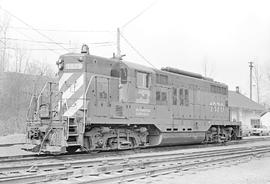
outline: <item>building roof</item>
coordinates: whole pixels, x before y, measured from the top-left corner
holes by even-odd
[[[229,103],[229,107],[241,108],[245,109],[254,110],[263,111],[265,110],[264,106],[261,105],[257,103],[240,93],[233,91],[229,91],[229,95],[228,99]]]

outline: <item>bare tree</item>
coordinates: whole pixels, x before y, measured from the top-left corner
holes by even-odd
[[[26,49],[23,48],[18,45],[16,45],[14,50],[15,54],[14,52],[15,62],[15,72],[24,73],[25,69],[26,68],[30,58],[30,54],[28,53]]]
[[[1,47],[0,48],[1,52],[0,67],[0,72],[4,72],[7,68],[8,64],[7,53],[7,35],[10,23],[10,17],[5,14],[4,15],[0,17],[0,43]]]
[[[25,70],[25,73],[29,74],[45,76],[50,77],[54,77],[55,71],[54,73],[53,67],[46,62],[46,60],[44,61],[34,60],[30,62],[28,62],[28,64]]]

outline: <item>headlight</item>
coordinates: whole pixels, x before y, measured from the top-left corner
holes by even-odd
[[[81,55],[78,59],[79,62],[83,62],[83,57]]]
[[[61,70],[65,69],[64,68],[64,60],[65,59],[61,58],[55,63],[58,65],[58,69]]]

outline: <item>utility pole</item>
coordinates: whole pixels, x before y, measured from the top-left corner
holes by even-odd
[[[252,74],[253,62],[249,62],[250,72],[250,98],[252,101]]]
[[[117,28],[117,53],[116,57],[119,59],[121,59],[121,55],[120,44],[120,30],[121,29]]]

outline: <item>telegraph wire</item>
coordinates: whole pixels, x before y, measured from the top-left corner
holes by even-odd
[[[55,42],[42,41],[34,40],[28,40],[24,39],[14,38],[6,37],[8,38],[0,38],[0,39],[4,39],[16,41],[30,42],[37,43],[52,44],[57,44],[55,43],[59,44],[62,44],[69,45],[69,43]]]
[[[64,50],[61,48],[29,48],[26,50],[33,51],[51,51]],[[112,46],[116,44],[105,44],[103,45],[96,45],[93,47],[97,47]],[[15,50],[19,48],[11,47],[7,47],[4,49],[11,50]],[[82,48],[78,47],[75,47],[73,48],[68,48],[66,49],[73,50],[78,50]],[[4,43],[4,42],[0,40],[0,41]]]
[[[8,10],[4,9],[0,6],[0,10],[1,9],[8,14],[24,24],[25,25],[33,30],[39,34],[43,37],[52,42],[56,42],[55,41],[46,35],[42,33],[42,32],[37,29],[34,28],[34,27],[27,23],[23,20],[10,12]],[[56,44],[57,45],[63,49],[69,52],[70,51],[63,46],[61,44],[57,44],[57,41]]]
[[[68,30],[62,29],[48,29],[34,28],[37,30],[41,31],[56,32],[78,32],[83,33],[83,32],[87,33],[91,32],[92,33],[109,33],[113,31],[105,30],[70,30],[66,29]],[[12,26],[8,28],[14,29],[29,30],[31,30],[31,28],[23,27],[16,27]]]
[[[124,37],[122,33],[120,33],[121,36],[125,41],[138,55],[145,61],[154,68],[158,70],[158,68],[154,66],[151,62],[142,55],[130,42]]]
[[[16,31],[25,37],[31,40],[31,41],[35,41],[32,37],[18,30]],[[54,54],[58,55],[62,54],[60,53],[55,51],[55,50],[49,48],[48,49],[46,45],[45,47],[45,45],[41,43],[42,46],[47,49],[54,53]],[[3,9],[1,10],[5,12],[3,8],[0,6],[0,9]]]
[[[45,48],[28,48],[27,50],[31,51],[36,50],[38,50],[43,51],[41,50],[47,51],[51,51],[62,50],[64,49],[58,48],[59,49],[53,48],[55,49]],[[15,50],[19,48],[11,47],[6,47],[6,49],[13,50]],[[79,48],[67,48],[70,49],[81,49]]]
[[[26,39],[12,38],[8,37],[6,38],[0,38],[0,39],[4,39],[17,41],[30,42],[37,43],[52,44],[57,44],[70,45],[69,43],[57,42],[42,41],[34,40],[24,40]],[[107,44],[111,44],[114,42],[92,42],[87,44],[94,45]]]
[[[69,51],[71,51],[66,48],[61,44],[57,42],[56,42],[52,39],[46,35],[41,32],[40,30],[35,28],[20,18],[0,6],[0,9],[16,19],[28,27],[32,30],[36,32],[40,35],[56,45],[58,45],[60,48],[69,52]],[[57,54],[58,55],[60,55],[60,53],[56,52],[55,49],[47,49]],[[95,43],[91,43],[94,44],[100,44],[97,42]],[[108,44],[110,42],[103,42]],[[36,41],[34,40],[31,38],[32,41]],[[27,36],[28,38],[30,37],[28,36]],[[25,33],[24,35],[26,36]],[[106,46],[108,45],[103,45]]]
[[[124,24],[123,25],[121,28],[123,28],[130,24],[131,23],[143,14],[156,4],[158,0],[156,0],[153,2],[148,6],[140,12],[134,17],[132,18]]]
[[[46,48],[47,49],[57,55],[60,55],[62,53],[57,52],[54,50],[50,48],[47,48],[47,45],[46,47],[44,43],[41,43],[42,47]],[[32,41],[35,41],[32,37],[22,32],[17,30],[18,33],[19,31],[19,33]]]
[[[1,41],[4,45],[6,43],[0,39],[0,43]]]

